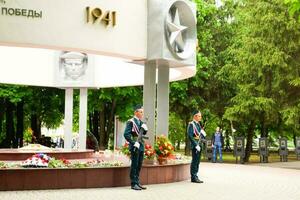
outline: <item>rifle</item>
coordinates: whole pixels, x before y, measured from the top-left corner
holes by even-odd
[[[149,139],[149,137],[143,135],[145,135],[147,131],[148,130],[146,130],[142,127],[141,126],[137,140],[139,143],[143,143],[144,141],[144,139]]]
[[[202,132],[203,129],[204,133],[206,132],[204,130],[201,126],[200,124],[201,129],[199,135],[199,139],[197,145],[201,147],[199,148],[202,148],[200,144],[202,143],[205,144],[206,142],[205,136]],[[198,153],[197,151],[196,153]],[[205,123],[206,125],[206,122]]]
[[[145,136],[145,135],[147,132],[148,131],[143,128],[145,127],[141,127],[139,131],[139,134],[137,138],[137,142],[142,143],[144,142],[144,139],[148,139],[150,138]],[[138,149],[135,147],[134,150],[135,151]]]
[[[197,145],[201,147],[199,148],[202,148],[200,144],[202,143],[205,144],[206,143],[206,139],[205,138],[201,138],[201,132],[199,138]],[[195,152],[198,153],[198,151]]]

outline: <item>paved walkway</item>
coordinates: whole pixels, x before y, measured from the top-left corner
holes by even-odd
[[[254,165],[268,167],[279,168],[294,169],[300,170],[300,161],[294,161],[290,162],[280,162],[266,163],[262,163],[256,164]],[[298,199],[300,200],[300,198]]]
[[[300,170],[271,167],[265,167],[254,165],[246,165],[201,163],[200,168],[200,177],[204,182],[204,184],[197,184],[186,181],[170,184],[148,185],[148,189],[144,191],[134,191],[126,187],[111,188],[54,190],[30,191],[18,191],[0,192],[0,200],[39,200],[60,200],[58,199],[68,200],[119,200],[197,200],[207,199],[214,200],[300,200]],[[300,162],[293,162],[293,165],[299,166]]]

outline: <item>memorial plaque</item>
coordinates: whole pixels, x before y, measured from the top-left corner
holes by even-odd
[[[240,157],[240,162],[243,163],[243,159],[245,155],[245,150],[244,145],[245,147],[244,142],[245,144],[244,139],[244,137],[237,137],[235,138],[234,151],[234,155],[236,158],[236,164],[237,162],[238,157]]]
[[[268,156],[269,152],[268,147],[268,139],[264,137],[263,138],[259,138],[259,147],[258,151],[260,158],[260,162],[268,162]]]
[[[237,137],[235,140],[235,155],[238,156],[243,156],[244,154],[244,137]]]
[[[206,139],[206,156],[208,160],[211,160],[212,158],[213,149],[212,146],[212,140],[210,139]]]
[[[268,139],[263,137],[264,138],[259,138],[259,151],[260,155],[264,155],[264,156],[268,154]]]
[[[299,137],[296,141],[296,150],[297,148],[300,152],[300,139]]]
[[[280,160],[284,162],[287,162],[288,151],[287,144],[287,139],[285,138],[280,138],[279,141],[279,150]]]
[[[295,152],[297,156],[298,159],[300,159],[300,138],[296,138],[296,145]]]

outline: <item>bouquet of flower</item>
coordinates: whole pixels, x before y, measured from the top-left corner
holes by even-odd
[[[158,157],[162,157],[166,158],[171,156],[172,155],[174,151],[174,147],[173,146],[169,140],[168,138],[167,138],[163,135],[162,135],[156,138],[155,148],[155,151]]]
[[[153,160],[155,156],[155,151],[150,144],[146,144],[145,146],[144,157],[146,159]]]
[[[58,159],[52,158],[48,163],[48,167],[51,168],[65,168],[71,165],[71,162],[65,159],[66,158]]]
[[[98,160],[88,161],[87,163],[88,167],[118,167],[123,166],[123,163],[119,161],[114,160],[108,161],[101,160],[97,159]]]
[[[37,154],[35,154],[29,158],[22,162],[21,166],[26,167],[48,167],[48,164],[51,159],[51,157],[45,154],[41,153]]]
[[[129,148],[129,143],[128,142],[124,142],[126,143],[121,147],[121,151],[124,155],[129,156],[131,155]]]
[[[3,162],[0,161],[0,169],[3,168],[7,168],[7,164]]]

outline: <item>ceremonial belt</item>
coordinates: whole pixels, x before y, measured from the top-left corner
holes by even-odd
[[[132,119],[129,120],[133,123],[133,126],[132,131],[134,131],[138,136],[139,134],[139,129],[137,125],[134,121],[133,117]]]
[[[194,138],[197,137],[201,138],[200,137],[200,133],[197,129],[196,125],[192,122],[189,123],[191,123],[193,127],[194,135],[195,135]],[[201,128],[201,127],[200,126],[200,128]]]

